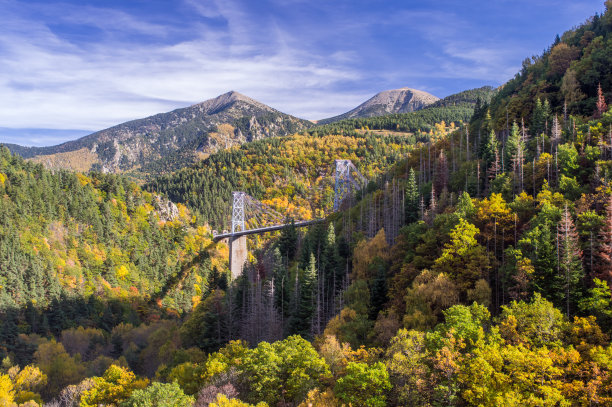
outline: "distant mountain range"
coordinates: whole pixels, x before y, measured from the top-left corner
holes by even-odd
[[[390,114],[414,112],[434,103],[440,99],[426,92],[405,87],[403,88],[384,91],[377,94],[352,110],[340,115],[318,121],[318,124],[326,124],[346,119],[382,116]]]
[[[237,92],[232,91],[214,98],[192,106],[124,123],[60,145],[48,147],[24,147],[13,145],[7,145],[14,152],[41,163],[50,168],[65,168],[82,171],[93,169],[109,172],[139,170],[144,172],[161,173],[183,167],[220,149],[267,137],[282,136],[300,131],[312,125],[311,122],[285,114]]]
[[[7,145],[12,152],[41,163],[48,168],[62,168],[80,171],[99,170],[105,172],[124,172],[128,171],[145,176],[171,172],[196,162],[221,149],[268,137],[276,137],[296,133],[313,126],[313,122],[301,119],[281,112],[235,91],[231,91],[217,97],[192,106],[121,124],[66,143],[48,147],[26,147],[15,145]],[[347,113],[319,121],[319,125],[351,118],[363,118],[418,111],[441,100],[426,92],[408,88],[383,91]]]

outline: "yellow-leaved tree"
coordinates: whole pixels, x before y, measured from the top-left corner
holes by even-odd
[[[144,389],[148,384],[148,379],[140,379],[136,377],[134,373],[127,369],[116,365],[111,365],[105,372],[103,376],[94,378],[94,386],[83,394],[81,400],[81,407],[95,407],[102,404],[109,406],[117,406],[122,402],[128,399],[133,391],[137,389]]]

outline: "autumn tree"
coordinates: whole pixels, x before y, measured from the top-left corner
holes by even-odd
[[[489,261],[485,249],[476,241],[476,236],[479,232],[478,228],[461,218],[459,222],[451,232],[450,236],[451,242],[446,244],[441,256],[435,261],[432,271],[439,273],[444,273],[450,276],[458,286],[463,298],[466,298],[468,289],[472,289],[477,280],[486,277],[489,266]]]
[[[610,196],[607,202],[605,223],[600,232],[600,241],[599,248],[596,253],[597,260],[595,263],[595,276],[600,279],[605,281],[612,287],[612,196]]]
[[[604,95],[603,94],[601,86],[601,83],[598,84],[597,93],[597,97],[596,108],[595,115],[594,113],[595,118],[599,118],[602,117],[603,113],[607,111],[607,106]]]
[[[104,404],[116,406],[129,398],[134,390],[147,388],[148,379],[139,379],[128,369],[116,365],[112,365],[105,371],[103,376],[94,378],[94,386],[82,395],[81,402],[81,407],[94,407],[100,404]]]

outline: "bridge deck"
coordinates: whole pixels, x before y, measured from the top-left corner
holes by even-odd
[[[281,230],[289,224],[282,224],[280,225],[276,225],[253,229],[231,233],[231,232],[219,234],[214,236],[213,239],[214,241],[218,241],[225,238],[233,237],[237,237],[245,235],[257,234],[262,233]],[[293,223],[295,227],[303,227],[308,226],[319,223],[324,221],[324,219],[314,219],[316,220],[301,221]]]

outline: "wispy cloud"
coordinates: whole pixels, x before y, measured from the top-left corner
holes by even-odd
[[[4,65],[0,73],[0,125],[8,127],[81,128],[94,130],[123,121],[201,101],[232,89],[238,90],[253,97],[274,102],[276,94],[331,88],[336,82],[359,79],[359,74],[349,67],[332,64],[306,52],[288,47],[280,41],[280,35],[251,38],[248,18],[220,1],[222,6],[204,9],[195,3],[197,12],[227,20],[228,30],[212,29],[202,23],[193,26],[190,38],[170,44],[122,44],[115,40],[116,34],[101,42],[88,40],[83,43],[76,43],[57,34],[46,22],[24,17],[12,9],[7,17],[13,24],[0,26],[0,52]],[[61,18],[62,24],[78,23],[93,26],[107,33],[119,30],[127,36],[136,33],[158,36],[164,27],[144,22],[135,23],[134,18],[124,13],[111,10],[93,10],[86,7],[70,12]],[[305,115],[322,112],[321,108],[310,111],[297,109],[291,113]],[[59,10],[54,11],[47,6],[46,14],[59,15]],[[95,20],[91,15],[103,16]]]
[[[558,31],[579,22],[600,8],[600,0],[578,0],[583,13],[574,6],[550,8],[551,0],[516,1],[500,0],[485,3],[472,1],[415,4],[398,0],[379,2],[279,0],[182,0],[175,2],[121,2],[112,7],[101,1],[95,7],[76,0],[37,2],[26,0],[0,0],[0,127],[98,130],[121,122],[196,103],[231,90],[237,90],[287,113],[310,119],[319,119],[347,111],[378,91],[405,86],[423,89],[442,97],[469,87],[501,83],[513,76],[524,57],[541,51]],[[0,143],[8,137],[0,133]],[[534,10],[532,14],[524,12],[529,7]]]

